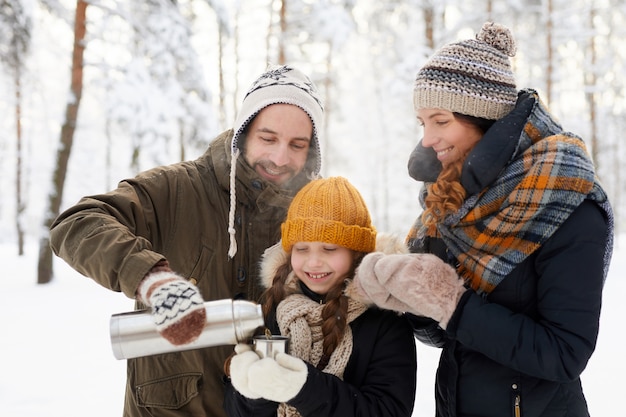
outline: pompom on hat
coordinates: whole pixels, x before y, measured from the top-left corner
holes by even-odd
[[[423,108],[438,108],[461,114],[492,120],[497,120],[509,113],[514,108],[517,98],[517,92],[514,75],[511,68],[509,57],[513,57],[517,51],[515,41],[508,27],[487,21],[476,38],[446,45],[434,54],[417,74],[414,89],[414,104],[415,110]]]
[[[368,209],[360,193],[344,177],[330,177],[311,181],[299,191],[291,202],[285,222],[281,226],[282,248],[289,253],[296,242],[322,242],[339,245],[358,252],[373,252],[376,244],[376,230],[372,224]]]
[[[260,111],[273,104],[288,104],[297,106],[307,113],[312,123],[313,131],[310,145],[311,149],[305,168],[305,175],[310,178],[316,177],[321,169],[321,157],[319,131],[323,125],[323,105],[316,87],[310,79],[299,70],[287,65],[280,66],[269,66],[265,72],[251,85],[244,98],[233,127],[234,132],[231,144],[230,191],[230,202],[228,232],[230,236],[229,258],[233,258],[237,251],[237,245],[234,225],[236,198],[235,188],[236,182],[236,166],[245,138],[245,131],[249,124]]]

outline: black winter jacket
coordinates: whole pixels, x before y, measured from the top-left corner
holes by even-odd
[[[503,416],[540,417],[580,417],[589,416],[579,377],[595,348],[598,332],[603,282],[602,265],[607,225],[601,211],[593,202],[585,201],[545,244],[521,264],[485,298],[469,290],[463,297],[444,333],[432,320],[411,317],[417,338],[425,343],[443,347],[436,379],[436,417]],[[515,414],[516,407],[521,414]]]
[[[411,329],[406,320],[394,312],[370,308],[350,323],[353,336],[353,350],[345,370],[343,380],[333,375],[321,372],[308,363],[308,377],[300,393],[287,403],[297,409],[303,417],[348,417],[352,416],[369,417],[410,417],[413,410],[416,386],[416,348]],[[232,386],[230,381],[226,380],[225,411],[231,417],[262,417],[276,416],[278,403],[262,399],[252,400],[241,395]]]
[[[443,348],[436,377],[436,417],[585,417],[589,415],[580,377],[594,351],[598,334],[605,266],[607,239],[612,233],[610,214],[593,201],[585,199],[544,244],[524,260],[487,295],[482,296],[470,290],[463,295],[445,331],[430,319],[409,316],[417,338],[425,343]],[[453,264],[443,240],[429,239],[420,251],[430,252]],[[501,137],[517,137],[511,132],[502,132]],[[496,174],[500,166],[493,166]],[[482,158],[490,162],[494,158]]]

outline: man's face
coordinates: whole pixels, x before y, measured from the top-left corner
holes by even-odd
[[[275,104],[266,107],[258,113],[250,124],[244,145],[244,157],[247,163],[263,178],[277,185],[283,185],[301,172],[305,165],[311,143],[313,131],[312,123],[307,113],[297,106],[286,104]]]

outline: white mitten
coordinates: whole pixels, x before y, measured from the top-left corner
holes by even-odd
[[[257,362],[250,366],[248,374],[248,380],[250,389],[259,394],[262,398],[281,403],[289,401],[297,395],[305,384],[308,373],[308,368],[305,362],[298,358],[284,353],[278,353],[274,359],[267,357]]]
[[[190,343],[200,335],[206,324],[206,312],[203,299],[197,287],[172,271],[162,270],[161,271],[149,273],[141,282],[137,291],[140,301],[152,308],[152,317],[160,334],[174,345],[180,345]]]
[[[429,317],[439,322],[440,326],[445,329],[463,293],[468,290],[464,287],[463,280],[459,278],[454,269],[436,256],[431,254],[417,254],[385,255],[381,253],[371,253],[364,257],[356,272],[352,292],[358,296],[371,299],[378,307]]]
[[[260,360],[258,354],[251,349],[250,345],[240,343],[235,346],[236,355],[234,355],[230,361],[230,377],[232,385],[239,393],[248,398],[253,399],[259,399],[261,396],[249,388],[249,372],[250,366]]]

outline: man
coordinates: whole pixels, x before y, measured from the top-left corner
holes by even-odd
[[[319,132],[323,122],[323,108],[315,86],[304,74],[288,65],[267,70],[252,86],[245,97],[233,128],[219,135],[210,145],[206,153],[196,160],[152,169],[120,183],[117,189],[102,195],[86,197],[60,215],[51,228],[51,245],[55,253],[82,274],[92,278],[103,286],[137,300],[136,309],[151,307],[158,331],[173,344],[187,344],[199,335],[206,321],[202,302],[226,298],[257,300],[261,291],[258,285],[258,264],[262,252],[280,239],[280,228],[290,201],[297,191],[320,171]],[[232,352],[232,345],[128,359],[124,416],[223,416],[223,363]]]

